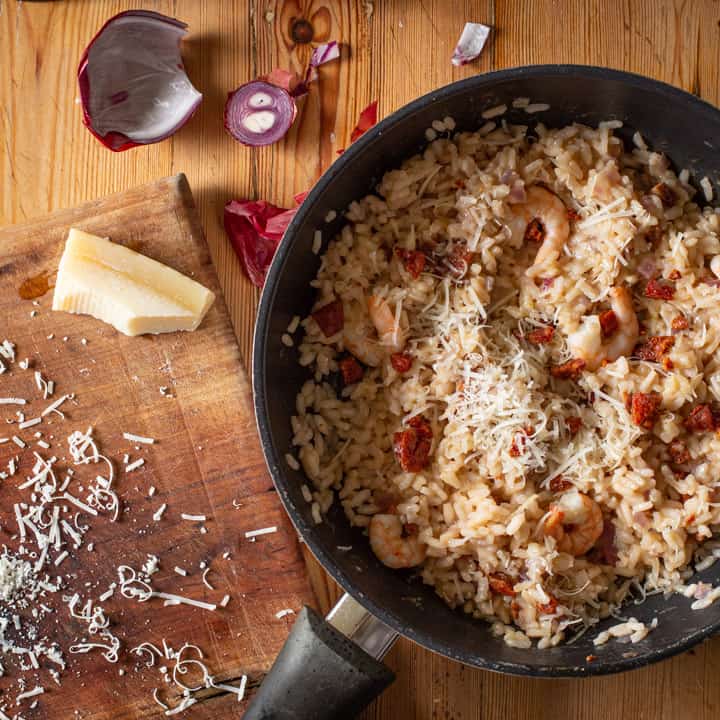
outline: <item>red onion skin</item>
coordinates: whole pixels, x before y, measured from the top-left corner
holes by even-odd
[[[378,102],[376,99],[361,112],[357,124],[351,134],[351,142],[355,142],[360,137],[368,130],[377,123],[377,108]]]
[[[308,193],[304,192],[296,195],[295,200],[298,206],[289,210],[275,206],[265,201],[240,200],[227,203],[224,210],[224,227],[241,262],[244,271],[253,284],[259,287],[263,286],[266,274],[279,244],[288,226],[295,215],[300,204]]]
[[[83,117],[83,123],[89,131],[100,143],[113,152],[121,152],[132,148],[154,143],[166,138],[167,136],[144,142],[133,141],[122,133],[112,131],[102,135],[93,128],[92,119],[88,110],[90,101],[89,97],[90,91],[88,73],[88,59],[90,48],[111,23],[124,16],[141,16],[163,21],[183,29],[187,29],[187,24],[176,19],[153,11],[141,10],[127,10],[119,13],[108,19],[87,45],[78,64],[77,76],[80,94]],[[197,109],[199,102],[178,124],[176,130],[181,128],[190,119]]]

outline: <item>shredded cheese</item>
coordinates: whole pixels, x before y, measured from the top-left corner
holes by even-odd
[[[277,526],[273,526],[245,532],[245,538],[252,538],[263,535],[277,532]]]
[[[145,444],[153,444],[156,442],[154,438],[146,437],[130,433],[124,432],[123,434],[123,438],[130,441]]]

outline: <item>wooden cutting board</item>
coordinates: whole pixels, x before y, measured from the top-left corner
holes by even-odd
[[[29,688],[40,685],[46,689],[35,709],[22,708],[23,718],[125,719],[163,715],[152,697],[153,688],[173,707],[180,697],[174,687],[163,682],[157,667],[148,668],[128,651],[145,640],[162,647],[162,639],[177,650],[187,641],[202,648],[208,668],[218,681],[236,685],[244,673],[248,675],[248,695],[256,688],[288,634],[294,616],[276,617],[278,611],[312,602],[296,535],[279,502],[265,467],[255,428],[250,387],[185,175],[179,175],[32,222],[0,230],[0,343],[5,337],[17,345],[17,359],[30,358],[31,369],[23,370],[16,363],[0,377],[0,397],[27,397],[26,417],[35,417],[51,401],[42,399],[34,383],[34,369],[55,382],[55,395],[75,393],[62,407],[67,417],[47,416],[42,424],[22,431],[4,422],[19,408],[0,404],[0,436],[17,434],[29,444],[24,451],[11,442],[0,445],[0,471],[15,454],[21,459],[18,474],[0,482],[0,544],[18,545],[12,504],[28,497],[17,489],[34,465],[33,451],[59,457],[57,468],[70,466],[66,438],[74,430],[92,426],[103,452],[113,460],[123,512],[115,524],[106,517],[91,518],[87,542],[95,543],[92,553],[83,547],[62,562],[59,571],[78,575],[68,590],[96,599],[117,577],[118,564],[140,568],[149,553],[159,556],[161,570],[153,576],[154,589],[214,604],[230,594],[228,606],[212,611],[181,605],[164,607],[160,598],[141,603],[115,595],[102,604],[122,645],[119,663],[110,665],[97,650],[84,655],[68,655],[67,648],[86,634],[84,625],[72,619],[59,596],[44,600],[57,611],[42,630],[63,647],[69,666],[58,688],[45,671],[24,674]],[[121,242],[190,276],[217,293],[215,302],[198,331],[131,338],[90,317],[51,312],[51,289],[68,228],[72,226]],[[194,718],[240,717],[245,706],[234,695],[213,689],[199,693],[200,701],[183,715]],[[10,664],[8,676],[0,680],[0,706],[16,694],[17,671]],[[154,445],[143,445],[122,440],[124,431],[157,439]],[[134,472],[124,472],[123,454],[146,462]],[[247,540],[244,532],[274,526],[278,531]],[[211,566],[207,578],[214,591],[202,584],[201,561]],[[181,513],[208,516],[205,522],[181,520]],[[39,430],[51,448],[39,448],[34,433]],[[164,502],[168,508],[159,522],[152,517]],[[175,565],[188,570],[185,578],[174,571]]]

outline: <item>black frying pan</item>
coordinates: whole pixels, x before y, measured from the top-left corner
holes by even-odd
[[[350,599],[345,599],[328,623],[307,610],[299,618],[289,641],[245,718],[313,718],[350,717],[391,681],[392,675],[377,661],[392,641],[395,631],[435,652],[473,666],[520,675],[553,677],[607,674],[643,666],[688,649],[720,627],[720,603],[701,611],[690,611],[690,601],[678,596],[649,598],[625,612],[647,623],[657,616],[660,625],[641,642],[629,646],[614,642],[594,648],[590,632],[573,644],[545,650],[510,648],[490,633],[488,625],[449,608],[428,586],[383,566],[372,554],[365,536],[350,527],[339,507],[332,508],[326,523],[315,526],[300,490],[306,478],[289,467],[283,457],[291,448],[290,416],[294,413],[295,395],[307,376],[297,364],[295,349],[283,346],[281,337],[294,314],[307,315],[315,297],[310,285],[320,263],[311,250],[315,229],[322,228],[324,246],[342,227],[341,211],[353,200],[373,191],[383,173],[424,147],[424,131],[436,119],[453,116],[459,129],[470,130],[482,126],[481,111],[524,95],[552,107],[535,119],[556,128],[577,121],[595,126],[602,120],[619,119],[625,122],[620,134],[627,142],[637,128],[651,147],[667,154],[678,168],[689,168],[695,182],[707,174],[717,189],[720,155],[720,111],[686,92],[636,75],[593,67],[559,65],[524,67],[481,75],[446,86],[410,103],[378,124],[345,152],[315,185],[291,224],[269,272],[260,305],[254,342],[253,375],[257,420],[267,462],[281,499],[301,536],[331,576],[380,623],[373,620]],[[720,563],[700,575],[707,582],[720,582]],[[527,124],[529,115],[511,110],[509,120]],[[323,221],[330,210],[338,211],[338,218],[328,225]],[[610,617],[598,630],[618,621]],[[353,546],[351,551],[339,551],[338,546]],[[338,629],[365,649],[352,644]]]

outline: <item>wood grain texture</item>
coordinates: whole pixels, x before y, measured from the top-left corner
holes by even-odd
[[[125,564],[139,570],[149,553],[160,557],[160,572],[153,576],[154,589],[217,604],[227,592],[232,597],[228,607],[212,612],[182,605],[164,608],[157,598],[141,604],[116,594],[103,604],[124,647],[117,665],[106,664],[97,652],[82,656],[67,655],[69,666],[61,691],[48,688],[35,711],[22,712],[26,718],[65,718],[70,698],[85,719],[100,720],[163,716],[152,698],[152,688],[162,687],[162,694],[175,706],[179,694],[163,684],[161,676],[126,651],[147,640],[161,647],[163,638],[177,650],[187,641],[205,650],[209,669],[221,681],[237,682],[246,672],[251,687],[258,684],[285,640],[292,618],[276,619],[275,613],[287,607],[297,611],[312,599],[296,534],[283,511],[267,472],[255,428],[249,384],[187,182],[179,175],[34,221],[0,230],[0,335],[13,339],[20,357],[30,357],[32,368],[24,371],[16,365],[0,379],[3,396],[27,398],[26,417],[35,417],[52,401],[38,399],[32,370],[39,370],[56,384],[56,396],[75,393],[62,407],[67,417],[47,416],[42,424],[26,430],[9,428],[31,446],[21,452],[13,443],[0,444],[0,465],[4,468],[11,456],[19,455],[18,479],[30,474],[34,459],[31,448],[59,458],[58,466],[69,467],[65,438],[74,430],[93,426],[102,451],[115,463],[116,486],[124,507],[118,522],[87,516],[91,528],[86,541],[96,544],[92,554],[84,546],[63,562],[61,572],[78,574],[69,591],[97,599],[117,577],[117,565]],[[18,298],[18,288],[37,275],[53,278],[70,225],[112,239],[176,268],[219,295],[198,331],[131,338],[90,317],[51,312],[52,291],[33,301]],[[72,620],[57,595],[47,600],[56,610],[49,633],[66,651],[85,631],[82,624]],[[192,711],[199,717],[240,717],[243,707],[234,696],[212,689]],[[28,491],[16,493],[17,481],[3,482],[0,518],[3,544],[15,530],[13,504],[27,499]],[[95,476],[92,466],[78,469],[69,490],[84,499],[81,487]],[[145,465],[129,474],[122,471],[122,454],[145,459]],[[250,542],[243,532],[272,525],[279,530]],[[155,445],[140,445],[122,439],[124,431],[156,439]],[[40,429],[52,446],[46,450],[34,447],[33,433]],[[211,590],[202,583],[201,560],[210,566]],[[205,523],[182,520],[181,513],[208,516]],[[9,689],[18,675],[11,670],[0,686]],[[163,503],[168,507],[160,522],[151,517]],[[12,417],[15,408],[2,406],[2,418]],[[190,575],[181,578],[172,568],[184,567]],[[159,386],[167,387],[171,397],[161,396]],[[41,673],[39,683],[47,685],[49,678]],[[158,491],[149,499],[150,485]]]
[[[191,25],[184,52],[190,76],[206,97],[196,117],[170,141],[115,156],[108,153],[81,127],[73,71],[84,44],[108,16],[133,4],[116,0],[92,0],[18,4],[13,0],[0,0],[0,223],[10,223],[178,171],[188,173],[246,363],[249,359],[257,293],[242,274],[222,230],[222,206],[231,197],[260,197],[290,207],[293,193],[306,189],[332,161],[336,150],[345,146],[360,109],[377,97],[381,117],[439,85],[479,72],[527,63],[572,62],[604,65],[642,73],[677,85],[717,104],[720,97],[720,4],[715,0],[357,0],[147,0],[144,6],[180,17]],[[577,681],[539,681],[503,677],[466,668],[431,655],[408,642],[400,642],[387,659],[399,675],[395,686],[366,713],[366,718],[453,718],[549,718],[715,718],[720,711],[720,691],[715,680],[720,666],[720,641],[710,641],[692,653],[622,677]],[[325,66],[287,139],[269,148],[250,150],[233,143],[223,134],[221,113],[226,91],[278,65],[302,68],[311,50],[292,41],[290,25],[299,16],[312,22],[318,39],[333,38],[344,42],[342,63]],[[464,22],[469,20],[492,24],[495,30],[480,60],[462,68],[451,67],[448,59]],[[309,556],[309,572],[321,607],[326,608],[338,591]]]

